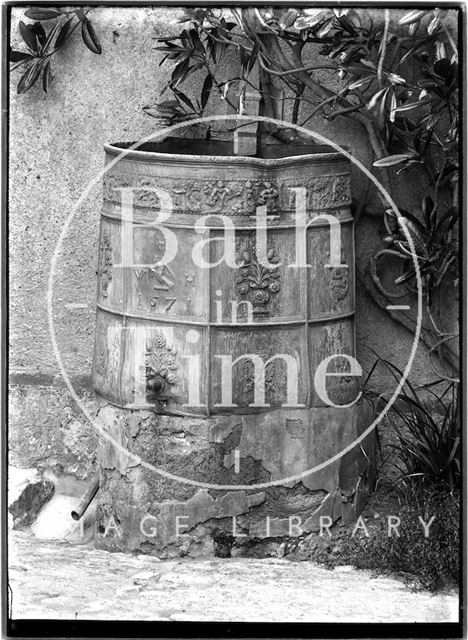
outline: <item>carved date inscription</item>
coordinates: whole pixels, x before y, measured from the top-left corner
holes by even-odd
[[[134,269],[134,273],[138,283],[149,282],[151,287],[155,294],[148,299],[149,309],[161,313],[168,313],[177,300],[177,297],[172,297],[168,294],[162,295],[161,292],[168,292],[175,287],[175,279],[173,274],[167,265],[161,265],[155,264],[150,267],[146,267],[141,269]],[[138,298],[138,308],[142,310],[143,292],[139,291],[137,294]]]

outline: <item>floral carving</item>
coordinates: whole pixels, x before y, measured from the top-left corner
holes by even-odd
[[[335,267],[331,267],[326,270],[329,272],[329,282],[333,297],[338,301],[345,299],[348,292],[349,285],[347,269],[343,267],[339,268]]]
[[[146,354],[146,387],[148,391],[158,396],[163,396],[167,395],[168,390],[178,382],[175,372],[177,368],[176,358],[177,352],[167,344],[166,338],[162,335],[158,333],[153,339],[150,347]]]
[[[99,255],[97,275],[100,283],[100,291],[102,297],[107,298],[108,294],[108,288],[113,276],[112,274],[113,266],[113,252],[111,244],[110,234],[108,230],[104,230],[102,234],[101,241],[99,247]]]
[[[349,176],[337,176],[332,182],[332,191],[331,198],[338,204],[345,204],[349,203],[350,199],[350,183]]]
[[[237,261],[240,265],[239,274],[236,280],[236,289],[239,294],[245,297],[253,304],[253,314],[266,314],[270,311],[269,306],[272,296],[278,294],[281,288],[280,280],[279,266],[268,267],[260,263],[257,256],[256,248],[253,244],[249,244],[244,249],[237,257]],[[274,264],[279,263],[279,258],[274,248],[271,245],[267,250],[267,259],[270,264]]]
[[[257,389],[262,388],[265,393],[276,393],[275,379],[276,371],[275,362],[268,362],[264,368],[264,376],[257,378],[255,374],[255,369],[253,363],[249,361],[244,361],[244,387],[247,392],[251,392]],[[263,362],[265,362],[269,359],[268,356],[262,355]]]

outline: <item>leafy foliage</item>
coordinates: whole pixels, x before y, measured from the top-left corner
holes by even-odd
[[[453,233],[459,218],[458,207],[450,206],[443,209],[427,194],[423,199],[419,215],[400,208],[401,217],[397,219],[392,210],[386,210],[388,234],[383,240],[384,248],[377,251],[374,255],[374,268],[372,272],[374,281],[380,290],[388,297],[394,297],[393,293],[387,291],[381,283],[377,269],[379,260],[387,256],[401,260],[401,273],[394,281],[394,285],[406,285],[411,291],[416,289],[416,278],[413,254],[407,235],[411,236],[419,269],[426,302],[430,306],[436,293],[448,278],[454,287],[458,286],[458,243]]]
[[[156,117],[163,124],[172,124],[179,121],[202,115],[214,86],[224,99],[226,90],[224,84],[216,80],[213,71],[213,67],[218,67],[222,61],[230,40],[232,31],[237,24],[233,22],[227,22],[223,16],[217,17],[213,11],[202,9],[186,9],[186,15],[182,18],[181,22],[195,21],[191,28],[184,28],[178,36],[157,38],[157,41],[163,45],[155,48],[155,50],[164,52],[160,65],[169,60],[175,64],[169,82],[162,88],[161,95],[170,89],[174,95],[175,101],[170,110],[167,109],[167,101],[158,103],[152,107],[145,107],[145,112]],[[194,104],[188,96],[180,90],[180,86],[189,76],[199,70],[203,70],[206,74],[201,87],[200,97],[196,99]],[[218,33],[222,33],[224,41],[218,41]],[[203,27],[204,21],[208,21],[208,27]]]
[[[47,92],[52,78],[51,69],[51,59],[65,44],[76,28],[81,25],[82,38],[87,48],[96,54],[101,54],[101,46],[97,35],[85,9],[80,8],[70,11],[66,11],[59,8],[36,7],[26,10],[25,17],[35,21],[31,23],[19,22],[19,31],[28,51],[10,50],[10,62],[17,63],[14,68],[24,67],[16,91],[21,94],[31,89],[42,75],[42,85],[44,92]],[[42,23],[55,21],[47,33]]]
[[[314,112],[320,111],[325,118],[358,117],[375,131],[379,140],[376,167],[399,165],[404,169],[419,163],[427,165],[437,146],[447,160],[445,168],[455,180],[457,165],[458,122],[458,52],[447,19],[447,11],[441,9],[409,11],[395,24],[390,21],[390,13],[386,10],[384,23],[376,22],[369,11],[348,9],[220,8],[186,8],[180,21],[184,26],[178,35],[156,38],[158,45],[155,50],[164,53],[159,64],[173,64],[170,79],[161,92],[172,91],[174,99],[146,107],[145,111],[165,123],[203,114],[213,89],[235,109],[239,110],[247,86],[254,86],[263,96],[265,113],[274,116],[279,114],[279,100],[293,100],[292,122],[298,122],[301,104],[313,103],[307,92],[315,93],[324,99]],[[27,10],[25,16],[36,21],[32,24],[21,23],[19,27],[28,52],[12,52],[12,61],[28,65],[21,82],[21,91],[27,91],[45,70],[47,59],[62,46],[79,23],[84,43],[94,53],[101,54],[101,45],[84,8],[69,12],[56,8],[39,7]],[[335,93],[325,88],[313,77],[316,69],[327,69],[338,76],[342,87]],[[204,71],[205,77],[199,82],[200,94],[193,100],[180,88],[193,73]],[[321,44],[320,54],[327,59],[324,65],[308,66],[303,62],[309,45]],[[223,63],[228,52],[239,59],[239,70],[231,73]],[[272,93],[272,80],[283,85],[286,92],[280,99]],[[49,21],[57,22],[46,37],[42,24]],[[253,72],[257,65],[262,72],[258,75]],[[310,120],[310,113],[301,124]]]
[[[193,73],[203,68],[222,95],[226,96],[231,86],[237,82],[244,86],[252,82],[251,72],[255,64],[284,84],[293,97],[305,104],[308,100],[304,92],[305,85],[313,90],[313,85],[308,82],[316,69],[328,69],[336,72],[343,83],[338,93],[329,95],[321,107],[323,115],[329,119],[342,115],[360,114],[374,122],[386,147],[398,149],[398,153],[389,154],[387,166],[400,161],[405,167],[424,162],[433,145],[438,145],[447,153],[455,150],[458,138],[458,53],[446,22],[446,12],[440,9],[408,12],[397,25],[392,25],[387,11],[384,25],[375,23],[369,12],[350,9],[328,9],[321,11],[314,9],[230,9],[234,21],[228,21],[223,10],[212,8],[187,9],[182,21],[190,24],[177,35],[158,39],[162,46],[156,48],[165,54],[160,64],[169,61],[175,64],[170,81],[164,90],[178,88]],[[302,62],[308,44],[322,44],[320,53],[327,58],[327,64],[309,68]],[[232,77],[223,77],[225,71],[219,64],[228,49],[239,55],[240,73]],[[260,79],[257,87],[268,102],[268,83]],[[285,40],[293,54],[288,58],[278,44]],[[438,125],[447,130],[442,133],[436,131]],[[198,99],[197,108],[204,107]]]
[[[392,412],[389,419],[397,435],[398,443],[395,447],[400,464],[401,478],[405,481],[410,480],[419,482],[423,484],[446,484],[451,488],[458,486],[460,481],[461,461],[459,425],[457,419],[457,404],[454,391],[451,398],[452,402],[444,402],[441,398],[436,396],[436,400],[441,410],[440,414],[427,409],[417,396],[403,395],[399,400],[399,407]],[[400,422],[395,419],[395,413],[399,418]]]
[[[398,529],[399,535],[388,536],[388,525],[385,518],[381,518],[368,537],[363,534],[345,538],[339,556],[339,564],[348,563],[363,569],[374,569],[409,573],[418,577],[423,587],[433,590],[458,583],[460,578],[460,496],[458,491],[452,491],[447,488],[440,489],[426,489],[422,496],[408,492],[404,497],[404,503],[394,514],[401,520]],[[427,524],[434,518],[429,528],[429,536],[425,537],[420,518]]]
[[[411,383],[407,380],[400,394],[388,413],[387,417],[396,437],[396,441],[388,446],[394,449],[396,456],[395,466],[399,472],[397,484],[423,491],[428,488],[447,487],[451,490],[460,489],[461,471],[460,422],[459,403],[459,389],[457,384],[451,383],[442,394],[438,394],[426,389],[429,399],[424,400]],[[403,374],[396,366],[385,360],[379,359],[399,383]]]
[[[158,102],[155,106],[146,106],[142,108],[147,114],[157,119],[159,124],[162,126],[166,126],[187,120],[193,119],[193,114],[185,109],[179,100],[166,100]]]

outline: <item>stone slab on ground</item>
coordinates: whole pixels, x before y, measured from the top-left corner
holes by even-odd
[[[13,516],[14,522],[13,526],[18,529],[27,527],[36,519],[42,509],[53,496],[55,489],[53,482],[46,479],[39,479],[36,481],[27,482],[21,490],[18,497],[8,507],[9,513]]]
[[[12,619],[41,618],[80,620],[180,620],[233,622],[237,621],[302,622],[458,622],[458,597],[455,591],[439,594],[411,590],[398,579],[349,568],[344,571],[327,569],[309,562],[292,562],[282,559],[223,559],[162,561],[147,555],[130,555],[97,550],[88,545],[72,545],[65,542],[37,540],[30,533],[10,532],[9,545],[9,582],[11,589],[11,615]]]

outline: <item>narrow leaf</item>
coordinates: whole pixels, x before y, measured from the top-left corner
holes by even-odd
[[[180,105],[178,101],[176,100],[165,100],[167,101],[162,101],[157,103],[154,107],[162,111],[167,111],[167,110],[171,111],[176,111],[180,110]]]
[[[21,35],[23,39],[26,44],[32,51],[37,52],[37,42],[36,37],[34,33],[31,28],[31,25],[28,25],[21,21],[19,23],[19,28]]]
[[[82,37],[85,44],[89,50],[96,54],[101,54],[102,50],[99,40],[91,23],[86,17],[82,22]]]
[[[424,15],[425,12],[422,10],[412,10],[404,16],[398,21],[398,24],[402,25],[409,24],[419,21]]]
[[[34,84],[40,76],[42,68],[42,60],[36,60],[28,69],[23,75],[20,79],[17,89],[18,94],[22,94],[29,90]]]
[[[73,18],[69,18],[63,25],[56,40],[55,44],[55,48],[57,49],[61,47],[67,38],[71,30],[72,26]]]
[[[143,111],[148,115],[155,118],[161,118],[163,117],[161,113],[157,108],[148,106],[149,107],[143,107]]]
[[[208,74],[205,79],[202,89],[201,98],[201,104],[202,110],[204,109],[208,101],[212,87],[213,82],[212,77],[212,76]]]
[[[256,42],[250,54],[250,58],[248,62],[247,68],[247,72],[250,73],[253,68],[255,64],[257,59],[260,47],[261,46],[257,43]]]
[[[383,95],[386,90],[385,88],[381,89],[374,94],[368,103],[366,108],[369,110],[373,109],[375,106],[380,97]]]
[[[373,164],[373,166],[378,167],[383,167],[395,165],[408,160],[410,156],[406,154],[395,154],[376,160]]]
[[[441,25],[441,21],[439,16],[437,14],[431,21],[428,26],[427,29],[429,35],[433,35]]]
[[[212,59],[215,64],[217,63],[216,52],[216,46],[217,44],[215,40],[213,40],[213,37],[217,37],[217,28],[215,28],[211,30],[210,35],[207,40],[207,45],[209,53]]]
[[[35,34],[40,45],[43,46],[45,41],[46,41],[46,34],[44,29],[41,23],[39,22],[35,22],[31,27],[32,32]]]
[[[51,80],[50,59],[49,59],[44,67],[43,76],[42,81],[43,79],[43,91],[47,93],[49,85]]]
[[[422,204],[422,210],[426,224],[429,228],[431,219],[431,215],[434,209],[434,203],[432,199],[429,195],[425,195],[423,199]]]
[[[372,81],[374,77],[373,75],[368,75],[366,76],[361,78],[357,80],[355,80],[348,85],[348,89],[351,91],[364,85]]]
[[[392,124],[395,120],[395,112],[397,105],[396,96],[394,91],[391,96],[390,109],[389,119]]]
[[[176,96],[183,102],[193,111],[195,111],[194,105],[193,104],[189,98],[183,92],[178,89],[175,88],[175,87],[171,87]]]
[[[61,11],[55,9],[47,8],[41,9],[43,8],[33,8],[26,11],[24,15],[28,18],[41,21],[48,20],[63,15]]]
[[[425,227],[417,217],[411,213],[402,209],[400,209],[401,216],[397,220],[399,227],[406,226],[410,231],[414,231],[418,235],[418,231],[412,228],[414,225],[418,228],[420,232],[425,232]]]
[[[10,62],[14,63],[32,59],[32,56],[28,53],[23,52],[14,50],[10,50]]]
[[[385,90],[380,98],[380,102],[379,115],[380,122],[384,123],[386,111],[386,102],[388,94],[390,90],[390,88],[386,89]]]
[[[47,38],[43,46],[43,51],[44,53],[48,53],[52,43],[60,28],[61,23],[57,22],[47,35]]]
[[[173,71],[171,78],[171,84],[176,85],[183,81],[190,71],[194,69],[194,67],[190,67],[190,63],[191,61],[189,56],[181,62],[177,64]]]
[[[423,98],[423,100],[416,102],[405,104],[398,107],[394,110],[398,113],[408,111],[422,106],[428,103],[432,100],[424,100]]]

